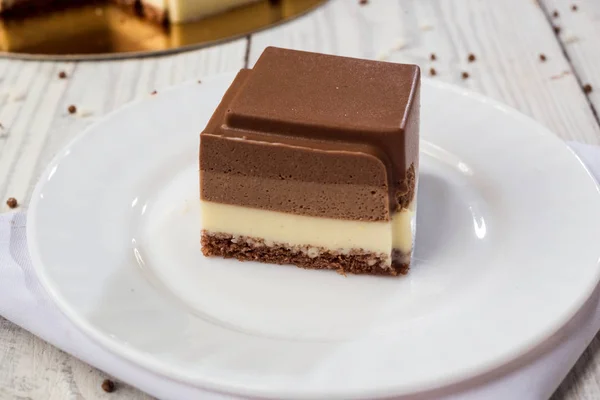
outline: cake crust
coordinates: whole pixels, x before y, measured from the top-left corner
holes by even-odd
[[[387,255],[364,252],[358,249],[347,252],[334,252],[328,249],[311,247],[304,248],[292,247],[278,243],[272,243],[266,244],[261,238],[237,237],[229,234],[219,233],[212,233],[203,231],[201,236],[202,252],[207,257],[235,258],[239,261],[253,261],[272,264],[291,265],[306,269],[325,269],[334,270],[342,274],[361,274],[391,276],[406,275],[409,270],[408,255],[401,255],[396,252],[391,263]]]

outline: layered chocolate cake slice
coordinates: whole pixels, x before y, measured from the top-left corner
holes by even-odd
[[[290,265],[313,269],[335,269],[341,272],[386,275],[404,274],[408,271],[413,246],[419,143],[419,112],[420,72],[417,66],[362,60],[275,48],[266,49],[253,69],[240,70],[200,137],[200,169],[202,228],[202,250],[205,255]]]

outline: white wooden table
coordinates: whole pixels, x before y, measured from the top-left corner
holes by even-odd
[[[252,65],[266,46],[273,45],[350,56],[419,64],[427,76],[433,67],[437,73],[433,78],[457,84],[500,100],[533,117],[564,139],[600,145],[600,120],[597,111],[600,107],[600,2],[596,0],[372,0],[360,7],[358,0],[332,0],[328,5],[309,15],[286,25],[217,47],[162,58],[86,63],[31,62],[0,59],[0,211],[6,211],[5,199],[13,196],[26,205],[39,174],[57,151],[70,139],[96,119],[127,102],[180,82]],[[145,399],[150,397],[122,383],[115,393],[107,394],[100,389],[104,374],[42,341],[0,317],[0,399]],[[552,399],[600,399],[600,335],[594,341]],[[72,116],[66,110],[72,103],[79,111]],[[58,79],[59,71],[65,71],[69,79]],[[591,84],[592,92],[586,94],[582,87]],[[467,61],[470,52],[477,58],[474,62]],[[462,72],[468,72],[468,79],[463,79]]]

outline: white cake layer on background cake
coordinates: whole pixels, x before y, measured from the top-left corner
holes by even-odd
[[[200,19],[218,13],[246,4],[252,3],[259,0],[197,0],[193,1],[187,0],[166,0],[169,13],[169,18],[172,23],[178,23]]]
[[[395,213],[391,221],[359,221],[307,216],[224,204],[206,201],[201,201],[202,227],[209,233],[221,233],[263,239],[267,244],[272,243],[284,244],[292,246],[302,246],[307,245],[329,249],[333,251],[346,251],[362,249],[366,252],[381,253],[390,256],[393,248],[407,254],[411,252],[413,241],[413,231],[412,227],[414,211],[407,209]]]
[[[167,0],[141,0],[142,4],[146,6],[150,6],[156,9],[161,10],[165,10],[167,7]]]

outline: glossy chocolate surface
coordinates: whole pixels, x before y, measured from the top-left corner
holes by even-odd
[[[204,176],[202,195],[203,199],[308,215],[365,220],[387,220],[398,207],[399,199],[409,191],[418,162],[420,72],[418,66],[378,62],[273,48],[267,48],[252,70],[240,71],[201,136],[201,170]],[[237,177],[254,178],[256,190],[246,188],[230,195],[213,182],[216,178],[233,183]],[[333,199],[341,193],[335,185],[347,185],[347,198]],[[306,195],[307,183],[313,184],[311,196]],[[301,192],[296,188],[303,186],[305,191]],[[271,195],[269,187],[278,195]]]

